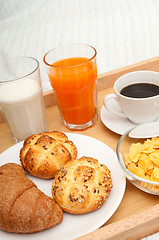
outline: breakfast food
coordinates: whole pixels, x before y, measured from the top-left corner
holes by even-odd
[[[147,139],[143,144],[141,143],[135,143],[131,144],[129,151],[129,153],[126,153],[125,156],[125,164],[129,171],[130,171],[136,175],[147,180],[158,182],[159,182],[159,138],[155,137],[151,139]]]
[[[53,180],[52,189],[52,193],[53,197],[58,204],[62,207],[64,211],[74,214],[81,214],[93,211],[101,207],[108,197],[112,188],[112,182],[110,170],[103,164],[100,164],[96,159],[89,157],[82,157],[79,159],[74,159],[64,164],[59,171],[55,174],[55,178]]]
[[[21,233],[30,233],[39,232],[52,227],[62,222],[63,218],[63,211],[59,205],[51,198],[47,196],[41,191],[40,191],[32,181],[25,176],[25,172],[23,168],[19,165],[14,163],[7,163],[0,167],[0,229],[8,232]]]
[[[32,175],[41,178],[48,179],[53,178],[57,170],[59,170],[62,165],[64,163],[77,157],[77,149],[75,145],[72,141],[68,140],[68,138],[64,133],[56,131],[51,131],[53,132],[46,132],[39,134],[35,134],[27,138],[24,142],[23,147],[20,152],[20,160],[22,165],[27,172]]]

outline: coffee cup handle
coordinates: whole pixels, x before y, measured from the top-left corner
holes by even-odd
[[[119,111],[116,110],[112,108],[110,104],[110,100],[112,99],[118,103],[119,105],[118,100],[116,94],[109,94],[107,95],[106,95],[104,99],[104,103],[103,103],[105,108],[110,112],[111,112],[121,117],[124,117],[125,119],[125,116],[120,107]]]

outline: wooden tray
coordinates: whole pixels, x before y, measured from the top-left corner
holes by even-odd
[[[141,191],[127,181],[126,190],[122,201],[116,212],[114,214],[101,228],[91,233],[77,239],[94,240],[100,240],[109,239],[113,240],[120,239],[132,239],[130,240],[138,239],[159,231],[159,196],[151,195]],[[159,57],[148,60],[129,66],[119,69],[103,74],[98,77],[98,103],[99,115],[97,123],[93,127],[88,129],[84,131],[77,131],[79,133],[93,137],[103,142],[109,146],[115,151],[117,143],[120,137],[118,134],[112,132],[104,126],[100,119],[100,110],[103,104],[103,100],[105,95],[110,93],[114,91],[113,86],[116,79],[120,76],[128,72],[140,70],[144,70],[159,71]],[[64,125],[61,119],[54,94],[51,90],[44,93],[44,96],[46,108],[47,121],[48,120],[49,131],[54,130],[66,132],[71,132]],[[0,140],[0,153],[14,144],[13,140],[7,125],[4,120],[0,113],[0,131],[1,135]]]

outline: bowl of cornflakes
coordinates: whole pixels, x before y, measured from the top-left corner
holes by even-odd
[[[134,185],[140,189],[148,193],[154,194],[155,195],[159,195],[159,137],[145,138],[133,138],[129,136],[130,130],[120,137],[120,138],[117,145],[116,150],[118,160],[124,172],[127,179]]]

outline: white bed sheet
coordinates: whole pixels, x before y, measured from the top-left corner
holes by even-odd
[[[0,60],[10,57],[17,56],[32,56],[38,59],[40,63],[43,91],[51,89],[43,62],[43,57],[46,52],[51,49],[58,46],[70,43],[85,43],[94,46],[97,50],[98,74],[122,67],[147,59],[158,56],[159,52],[159,0],[153,0],[94,0],[0,0]]]

